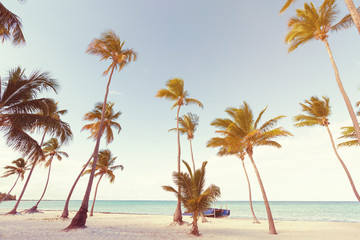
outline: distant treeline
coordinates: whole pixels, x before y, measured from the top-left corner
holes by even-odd
[[[16,200],[16,196],[15,195],[11,195],[11,193],[5,200],[5,201],[10,200]],[[0,200],[2,200],[6,195],[6,193],[1,193],[0,191]]]

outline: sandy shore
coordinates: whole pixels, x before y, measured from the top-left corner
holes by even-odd
[[[176,240],[187,239],[218,239],[265,240],[269,239],[286,240],[337,240],[341,239],[348,240],[356,240],[360,239],[360,223],[339,223],[283,221],[276,221],[276,227],[279,235],[272,235],[268,234],[268,228],[266,220],[260,224],[252,224],[251,219],[233,219],[229,218],[217,219],[211,219],[206,223],[199,222],[199,228],[202,235],[198,238],[188,234],[190,227],[191,218],[184,216],[184,220],[188,223],[181,226],[171,224],[172,220],[172,216],[146,215],[116,214],[95,213],[93,217],[88,218],[87,224],[87,228],[65,232],[61,230],[69,225],[70,220],[60,220],[61,211],[45,211],[42,213],[27,215],[20,215],[12,216],[0,215],[0,240],[28,239],[84,239],[89,240],[94,239],[142,239],[172,239]],[[74,212],[71,212],[70,217],[74,217]]]

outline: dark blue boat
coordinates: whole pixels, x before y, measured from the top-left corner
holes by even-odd
[[[223,217],[228,217],[230,214],[230,210],[224,209],[213,208],[209,208],[205,210],[204,209],[203,213],[205,217],[216,217],[214,218]],[[183,215],[192,216],[193,216],[193,213],[184,212]]]

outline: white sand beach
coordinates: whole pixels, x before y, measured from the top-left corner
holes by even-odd
[[[28,215],[18,215],[14,216],[0,215],[0,240],[28,239],[84,239],[88,240],[95,239],[164,239],[172,239],[176,240],[185,239],[196,239],[198,238],[189,234],[191,218],[184,216],[184,220],[188,223],[181,226],[173,225],[171,216],[153,215],[115,214],[96,213],[87,220],[87,228],[67,232],[61,231],[70,224],[70,220],[60,220],[61,211],[44,211],[43,213]],[[275,221],[278,235],[272,235],[268,234],[268,226],[266,221],[261,221],[261,224],[252,224],[251,219],[244,219],[220,218],[218,219],[211,219],[206,223],[199,222],[199,228],[202,235],[198,239],[216,239],[233,240],[237,239],[248,240],[265,240],[269,239],[288,240],[338,240],[342,239],[347,240],[358,240],[360,236],[360,223],[318,222],[284,221]],[[69,217],[73,217],[75,213],[71,212]]]

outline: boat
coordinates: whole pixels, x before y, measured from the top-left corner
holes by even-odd
[[[212,208],[208,208],[203,211],[204,216],[207,217],[212,217],[216,218],[223,217],[228,217],[230,214],[230,210],[226,209]],[[183,215],[192,216],[193,216],[193,213],[191,212],[184,212]]]

